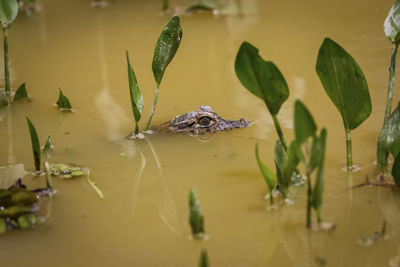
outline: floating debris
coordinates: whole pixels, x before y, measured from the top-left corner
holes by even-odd
[[[384,220],[381,231],[377,231],[375,232],[371,235],[364,234],[360,236],[359,241],[360,244],[367,247],[372,245],[376,242],[383,239],[385,237],[386,231],[386,225],[388,224]]]
[[[7,189],[0,189],[0,234],[17,229],[26,229],[34,227],[44,220],[35,213],[40,210],[40,206],[39,202],[40,198],[53,196],[56,192],[51,188],[41,188],[33,190],[28,190],[24,184],[22,184],[22,180],[18,178],[17,182]]]

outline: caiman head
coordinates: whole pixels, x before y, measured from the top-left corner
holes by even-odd
[[[198,135],[204,133],[213,133],[217,131],[226,130],[230,130],[234,128],[242,128],[250,126],[251,122],[243,118],[236,120],[226,120],[221,118],[217,114],[210,106],[202,105],[201,107],[194,111],[189,112],[185,114],[178,116],[170,121],[168,124],[169,131],[176,132],[186,133],[194,135]]]

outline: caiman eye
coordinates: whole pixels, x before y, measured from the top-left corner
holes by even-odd
[[[212,119],[211,118],[207,116],[202,116],[204,117],[200,117],[198,120],[198,124],[200,124],[202,126],[206,127],[211,125],[212,121]]]

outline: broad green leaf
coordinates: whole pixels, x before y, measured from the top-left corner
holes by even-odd
[[[59,92],[59,97],[57,102],[56,103],[60,109],[72,109],[72,107],[69,100],[63,93],[60,87]]]
[[[34,157],[35,167],[36,171],[40,171],[41,152],[41,150],[38,136],[36,130],[34,126],[28,117],[26,117],[30,134],[32,146],[33,155]]]
[[[278,113],[282,105],[289,96],[289,90],[286,82],[282,74],[273,62],[269,61],[264,61],[260,55],[257,48],[247,42],[243,42],[236,57],[235,64],[235,71],[238,78],[244,87],[252,93],[264,101],[271,115],[274,115]]]
[[[279,186],[279,190],[285,198],[286,194],[286,185],[283,179],[284,162],[286,157],[282,144],[278,139],[275,144],[274,151],[274,160],[276,169],[277,177],[277,182]]]
[[[400,186],[400,154],[398,154],[397,157],[395,157],[394,163],[392,169],[392,175],[394,179],[396,185]]]
[[[314,135],[317,129],[317,127],[313,118],[310,112],[300,100],[296,100],[295,105],[294,120],[294,124],[295,136],[296,140],[299,145],[303,144],[308,138]]]
[[[17,0],[0,0],[0,21],[3,25],[3,28],[7,28],[15,19],[18,13],[18,7]]]
[[[7,230],[7,226],[6,219],[4,218],[0,218],[0,234],[5,233]]]
[[[198,267],[207,267],[209,266],[208,261],[207,251],[204,249],[202,249],[201,254],[199,261]]]
[[[387,164],[387,159],[390,152],[396,158],[400,151],[400,102],[397,107],[390,116],[384,125],[381,131],[380,135],[378,139],[377,155],[378,165],[380,166],[381,170],[386,168]]]
[[[13,100],[15,102],[20,100],[24,100],[29,99],[29,96],[27,92],[25,83],[24,83],[22,84],[21,84],[15,93]]]
[[[11,201],[16,204],[19,204],[25,206],[30,206],[38,201],[38,200],[35,193],[32,192],[25,189],[18,192],[13,193],[11,197]]]
[[[324,179],[324,163],[326,144],[327,132],[325,128],[324,127],[321,131],[319,139],[320,139],[321,147],[321,157],[318,165],[318,169],[316,177],[316,181],[313,189],[311,197],[311,201],[312,205],[317,212],[318,214],[318,218],[320,218],[319,214],[323,199]]]
[[[258,166],[262,174],[264,179],[266,182],[269,188],[270,194],[272,195],[277,183],[277,179],[275,175],[271,172],[265,164],[260,160],[258,146],[258,142],[255,147],[255,154]]]
[[[8,102],[5,94],[1,91],[0,92],[0,108],[8,105]]]
[[[27,214],[31,213],[31,211],[28,207],[17,205],[15,205],[2,210],[0,210],[0,216],[4,217],[15,218],[23,214]]]
[[[128,75],[129,85],[131,104],[134,117],[136,125],[135,130],[135,134],[138,134],[139,132],[138,122],[140,121],[143,108],[144,104],[143,98],[139,89],[137,81],[136,76],[130,63],[128,51],[126,51],[126,55],[128,70]]]
[[[200,204],[200,202],[196,197],[194,189],[191,189],[189,195],[189,202],[190,216],[189,221],[192,231],[193,236],[196,238],[196,237],[200,237],[205,233],[204,228],[204,220]]]
[[[384,30],[385,34],[389,40],[393,43],[399,43],[400,21],[400,0],[397,0],[394,4],[390,10],[386,19],[384,23]]]
[[[344,50],[339,44],[328,38],[326,38],[320,48],[316,65],[316,70],[325,91],[328,95],[341,114],[345,129],[352,130],[357,128],[362,122],[368,118],[371,112],[372,108],[367,82],[361,69],[353,57]]]
[[[165,70],[175,55],[179,47],[182,37],[182,29],[180,24],[180,20],[178,16],[174,16],[165,27],[161,33],[158,39],[155,47],[152,65],[152,68],[155,80],[158,86],[160,84],[164,74]]]

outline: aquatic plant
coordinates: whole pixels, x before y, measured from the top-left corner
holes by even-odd
[[[29,118],[27,116],[26,118],[27,122],[31,139],[32,148],[35,166],[36,171],[38,172],[40,171],[41,157],[41,151],[39,139],[35,128],[33,124]]]
[[[73,111],[72,108],[71,104],[69,100],[63,93],[60,87],[59,90],[59,96],[57,101],[56,104],[60,110],[61,111]]]
[[[261,173],[262,173],[263,177],[267,184],[269,189],[269,194],[270,204],[273,205],[274,203],[273,194],[277,184],[277,179],[276,177],[261,160],[259,156],[258,142],[257,144],[256,142],[255,149],[255,154],[257,163]]]
[[[170,1],[168,0],[162,0],[162,11],[167,11],[169,9]]]
[[[153,73],[156,83],[156,88],[153,100],[153,104],[147,121],[144,128],[144,131],[148,131],[155,110],[158,98],[160,88],[160,84],[162,80],[164,74],[167,67],[170,63],[175,55],[179,47],[182,37],[182,29],[180,24],[180,20],[178,16],[174,16],[168,23],[164,28],[159,37],[156,44],[153,57],[152,66]]]
[[[16,18],[18,11],[18,5],[16,0],[0,0],[0,21],[2,25],[3,33],[3,38],[4,60],[4,64],[5,90],[7,95],[11,95],[10,86],[10,82],[9,65],[8,60],[9,62],[8,51],[8,30],[11,25]]]
[[[189,221],[191,228],[192,232],[192,236],[196,239],[200,239],[203,238],[205,233],[204,228],[204,221],[203,214],[201,209],[200,202],[197,198],[195,193],[195,189],[191,189],[189,195]]]
[[[238,78],[244,87],[250,92],[262,100],[263,100],[274,121],[274,125],[285,152],[287,149],[287,144],[283,135],[280,124],[277,118],[277,115],[283,103],[285,102],[289,95],[289,90],[286,82],[282,74],[274,63],[270,61],[266,61],[260,56],[257,48],[247,42],[243,42],[237,54],[235,62],[235,71]]]
[[[198,267],[207,267],[209,266],[207,253],[206,249],[202,249],[198,265]]]
[[[326,142],[327,132],[325,128],[321,129],[319,136],[316,135],[317,127],[315,122],[310,112],[300,100],[296,100],[294,111],[294,120],[295,138],[298,149],[298,154],[305,168],[305,174],[307,182],[307,202],[306,225],[309,229],[311,226],[311,208],[314,208],[317,214],[317,219],[320,224],[321,221],[321,210],[323,194],[324,180],[323,174],[324,168],[324,161]],[[313,188],[312,186],[311,175],[317,168],[316,180]],[[304,152],[303,146],[310,147],[309,140],[311,138],[311,153]]]
[[[141,94],[137,81],[136,76],[130,63],[128,50],[127,52],[126,50],[126,55],[128,71],[129,89],[130,93],[131,105],[134,117],[135,123],[135,134],[137,135],[139,132],[139,124],[138,124],[141,118],[141,114],[143,109],[144,104],[142,95]]]
[[[338,44],[330,38],[326,38],[320,47],[316,64],[316,70],[325,91],[340,113],[343,121],[346,135],[346,146],[347,170],[351,171],[353,167],[351,131],[356,128],[370,116],[372,109],[370,96],[366,79],[360,67],[353,57]]]
[[[388,157],[390,152],[388,147],[394,147],[388,143],[392,142],[393,127],[397,126],[396,125],[395,114],[396,111],[391,114],[393,98],[393,92],[395,77],[396,58],[398,47],[400,43],[400,0],[397,0],[392,7],[384,23],[384,32],[388,39],[392,42],[393,46],[390,63],[389,74],[388,90],[386,103],[386,107],[384,117],[384,122],[378,139],[377,148],[377,160],[379,168],[382,172],[387,171],[388,161]],[[395,158],[398,156],[392,153]]]

